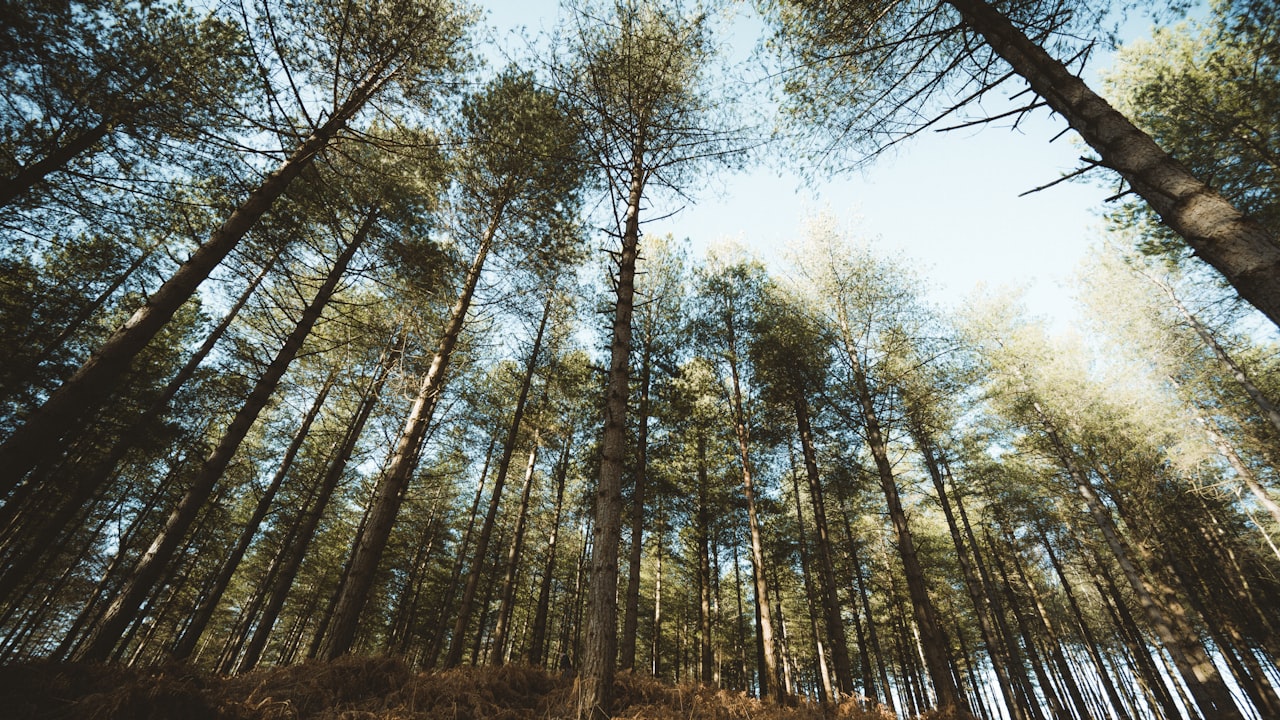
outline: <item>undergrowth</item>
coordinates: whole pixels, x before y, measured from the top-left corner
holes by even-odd
[[[531,667],[465,668],[417,674],[397,659],[349,657],[330,662],[308,662],[289,666],[259,669],[238,677],[224,678],[178,664],[147,669],[83,663],[30,663],[0,668],[0,715],[15,720],[173,720],[545,720],[573,717],[575,680]],[[883,707],[868,709],[851,700],[835,707],[801,701],[786,708],[751,698],[742,693],[696,685],[673,686],[644,675],[620,673],[615,684],[615,717],[651,720],[893,720],[893,714]],[[929,713],[929,720],[947,720],[937,713]]]

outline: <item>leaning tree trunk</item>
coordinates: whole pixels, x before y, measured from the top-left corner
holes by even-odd
[[[306,439],[315,420],[319,414],[339,371],[333,369],[300,424],[280,461],[276,471],[258,499],[253,512],[243,527],[235,545],[222,563],[208,590],[204,594],[170,654],[173,659],[181,660],[188,658],[195,649],[198,641],[212,617],[221,599],[271,507],[297,455]]]
[[[698,501],[695,519],[696,525],[695,532],[698,554],[699,609],[699,679],[705,685],[711,686],[715,679],[714,657],[712,639],[712,576],[710,552],[710,529],[709,484],[706,455],[706,438],[700,431],[697,437],[697,465]]]
[[[146,303],[106,340],[0,447],[0,497],[10,493],[30,470],[54,457],[61,450],[60,441],[99,406],[128,370],[132,362],[197,289],[290,185],[317,157],[386,81],[389,59],[371,69],[326,122],[310,134],[229,216],[158,289],[147,296]]]
[[[116,469],[131,449],[135,447],[155,421],[167,410],[172,399],[192,377],[278,259],[281,251],[277,249],[247,286],[197,350],[170,380],[142,414],[133,420],[113,444],[106,458],[88,471],[73,480],[70,487],[59,487],[53,513],[17,533],[15,514],[26,511],[31,504],[17,498],[26,496],[24,490],[11,497],[0,511],[0,524],[6,526],[3,543],[5,551],[13,550],[5,559],[5,568],[0,576],[0,602],[9,597],[18,583],[56,543],[57,539],[80,510],[90,503],[97,491],[108,483]],[[23,490],[31,489],[24,485]]]
[[[491,637],[490,654],[490,664],[502,666],[505,661],[505,652],[514,605],[528,512],[540,442],[539,432],[535,430],[523,481],[520,502],[516,516],[516,525],[508,549],[498,614]]]
[[[401,331],[384,354],[361,399],[360,404],[323,476],[313,499],[300,521],[296,535],[290,547],[282,551],[284,558],[277,573],[253,634],[234,668],[239,674],[254,668],[267,644],[277,619],[297,576],[324,513],[332,496],[345,473],[363,430],[380,398],[391,371],[402,355],[405,334]]]
[[[462,289],[451,311],[451,315],[429,369],[421,384],[391,459],[377,486],[367,520],[353,547],[348,571],[339,591],[332,616],[318,654],[325,659],[333,659],[349,652],[354,642],[360,614],[373,587],[374,577],[417,462],[421,446],[443,389],[453,352],[461,332],[492,241],[505,207],[499,205],[483,234],[475,257],[465,277]]]
[[[839,696],[851,696],[854,691],[851,664],[835,575],[823,489],[818,471],[807,400],[802,394],[797,394],[793,404],[805,471],[813,507],[820,575],[822,584],[825,625],[834,663]]]
[[[938,621],[927,587],[893,473],[884,436],[864,370],[853,346],[846,346],[847,354],[853,370],[858,402],[861,408],[867,443],[871,451],[896,536],[899,554],[902,560],[916,623],[920,633],[928,672],[936,693],[939,710],[951,708],[964,712],[968,711],[964,697],[956,686],[947,655],[946,640]],[[849,331],[845,328],[847,342]]]
[[[826,660],[826,650],[819,630],[814,606],[818,602],[812,580],[811,566],[806,537],[806,527],[803,514],[798,474],[792,469],[793,490],[795,502],[797,529],[797,541],[810,631],[814,641],[815,651],[817,680],[816,684],[819,702],[825,706],[835,695],[831,686],[830,675]],[[874,684],[871,680],[873,671],[864,651],[863,665],[864,676],[869,681],[864,683],[864,693],[872,703],[876,702],[876,692]],[[792,449],[792,461],[794,469],[794,453]]]
[[[1208,656],[1199,639],[1176,631],[1164,609],[1151,592],[1146,581],[1132,559],[1128,546],[1121,538],[1108,510],[1057,431],[1057,427],[1037,401],[1032,401],[1032,407],[1056,455],[1071,478],[1144,611],[1159,639],[1171,656],[1178,671],[1199,708],[1213,717],[1240,720],[1242,716],[1220,674]]]
[[[543,666],[545,659],[548,620],[550,608],[550,598],[555,571],[565,489],[574,429],[570,427],[564,438],[561,456],[555,468],[555,501],[551,529],[547,542],[547,549],[532,628],[527,662],[535,666]]]
[[[1014,696],[1014,687],[1007,670],[1006,658],[996,637],[996,632],[988,612],[990,607],[982,599],[980,585],[972,564],[967,547],[955,518],[940,467],[942,460],[934,454],[936,448],[926,429],[912,417],[908,417],[908,424],[931,478],[955,548],[967,593],[974,608],[974,612],[1004,701],[1015,720],[1026,720],[1023,709]]]
[[[351,260],[374,226],[378,213],[375,209],[366,215],[360,227],[339,256],[325,280],[303,312],[281,348],[258,380],[217,444],[194,477],[187,491],[169,516],[160,532],[133,569],[130,576],[87,641],[80,650],[76,659],[103,661],[109,657],[126,629],[136,617],[141,604],[159,579],[244,439],[264,408],[336,290]]]
[[[986,0],[947,0],[961,15],[965,23],[982,37],[1053,110],[1061,115],[1099,155],[1101,164],[1120,173],[1138,195],[1144,198],[1170,228],[1182,236],[1195,253],[1219,271],[1244,299],[1280,326],[1280,248],[1272,234],[1252,218],[1243,214],[1211,187],[1203,183],[1077,77],[1065,65],[1047,54]]]
[[[506,479],[515,450],[523,418],[527,408],[528,396],[537,367],[551,306],[548,298],[525,368],[510,425],[496,471],[494,484],[485,518],[478,535],[472,562],[459,606],[449,649],[444,662],[445,667],[452,668],[461,664],[465,648],[465,635],[475,603],[476,594],[487,556],[497,516]]]
[[[590,587],[580,675],[577,713],[579,720],[605,720],[611,713],[617,644],[617,583],[622,501],[621,488],[626,449],[626,418],[630,376],[629,359],[631,348],[636,259],[638,255],[640,206],[644,188],[643,152],[637,148],[631,174],[621,251],[616,257],[617,264],[616,299],[604,410],[599,478],[594,494],[594,531],[590,564]]]

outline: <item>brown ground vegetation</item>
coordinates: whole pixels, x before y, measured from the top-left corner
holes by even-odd
[[[0,716],[19,720],[544,720],[570,716],[575,685],[573,678],[530,667],[464,668],[432,673],[414,673],[399,659],[348,657],[330,662],[307,662],[291,666],[259,669],[242,676],[227,678],[211,675],[187,665],[167,665],[148,669],[84,663],[32,663],[0,667]],[[804,702],[782,708],[736,692],[695,685],[672,686],[641,674],[619,673],[616,683],[615,717],[654,720],[892,720],[894,716],[884,708],[867,711],[852,701],[830,707]]]

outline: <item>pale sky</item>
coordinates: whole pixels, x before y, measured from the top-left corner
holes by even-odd
[[[925,280],[929,299],[944,307],[957,307],[980,283],[992,287],[1025,287],[1028,308],[1060,330],[1075,325],[1077,313],[1068,283],[1100,231],[1103,200],[1114,192],[1115,178],[1100,171],[1095,175],[1108,183],[1072,181],[1020,199],[1019,194],[1052,181],[1078,167],[1080,155],[1090,154],[1068,133],[1050,142],[1067,124],[1042,109],[1010,131],[1007,120],[990,127],[921,135],[881,158],[865,170],[803,188],[796,173],[766,166],[708,181],[705,188],[693,191],[694,201],[671,218],[646,225],[644,233],[690,237],[696,255],[709,244],[728,238],[743,244],[768,261],[780,257],[785,244],[803,233],[805,217],[824,211],[861,235],[875,238],[885,254],[911,261]],[[529,37],[554,27],[559,9],[556,0],[497,0],[481,3],[498,40],[519,55],[522,46],[508,28],[524,26]],[[730,40],[734,54],[746,54],[757,41],[750,25]],[[1096,87],[1095,72],[1109,64],[1109,57],[1096,53],[1086,77]],[[677,208],[654,206],[651,215],[665,215]],[[1011,83],[1004,93],[1018,92],[1023,86]]]

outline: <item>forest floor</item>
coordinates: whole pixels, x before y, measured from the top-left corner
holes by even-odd
[[[416,674],[398,660],[383,658],[347,658],[332,662],[311,662],[285,667],[260,669],[237,677],[214,676],[185,665],[143,669],[104,665],[33,663],[0,667],[0,716],[17,720],[179,720],[527,720],[571,717],[574,678],[527,667],[471,668]],[[883,707],[869,712],[852,701],[834,707],[802,702],[792,707],[780,707],[750,698],[741,693],[692,685],[671,686],[644,675],[620,673],[616,682],[615,717],[663,720],[892,720],[895,716]]]

